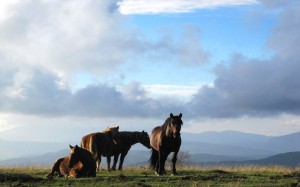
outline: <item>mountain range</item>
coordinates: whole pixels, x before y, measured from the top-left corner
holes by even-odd
[[[232,131],[224,131],[222,132],[185,133],[182,133],[182,142],[181,151],[189,155],[190,162],[197,164],[221,163],[223,164],[256,163],[254,164],[269,163],[284,165],[298,165],[298,158],[300,158],[300,132],[282,136],[268,136]],[[57,158],[67,155],[69,142],[46,143],[26,142],[15,142],[0,140],[0,165],[31,165],[29,164],[44,166],[52,165]],[[150,151],[141,145],[136,143],[131,149],[125,159],[125,165],[129,165],[147,162],[150,156]],[[102,159],[102,163],[106,164],[106,159]],[[70,143],[74,145],[76,143],[72,142]]]

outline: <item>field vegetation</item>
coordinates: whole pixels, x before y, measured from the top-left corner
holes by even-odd
[[[126,167],[123,172],[118,171],[109,173],[103,169],[98,173],[96,178],[82,178],[78,179],[66,178],[56,178],[48,179],[44,176],[50,172],[50,168],[25,167],[3,168],[5,167],[0,168],[0,186],[145,186],[143,187],[150,186],[298,186],[300,179],[300,168],[296,168],[273,166],[251,166],[229,167],[178,167],[178,175],[172,176],[168,174],[161,176],[156,176],[153,171],[145,167]]]

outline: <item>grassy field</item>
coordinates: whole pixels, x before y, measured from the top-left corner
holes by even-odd
[[[207,168],[203,167],[187,168],[178,168],[178,175],[174,176],[170,176],[169,174],[162,176],[156,176],[154,172],[144,167],[127,168],[122,172],[109,172],[102,170],[98,173],[96,178],[84,178],[78,179],[60,178],[46,179],[45,176],[51,170],[48,168],[37,168],[33,167],[21,168],[0,168],[0,186],[92,186],[156,186],[297,186],[300,181],[300,168],[288,168],[273,166],[267,167],[246,166],[242,167],[225,167]]]

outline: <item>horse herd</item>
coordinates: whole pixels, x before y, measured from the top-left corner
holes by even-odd
[[[171,114],[165,121],[163,125],[155,127],[152,131],[150,137],[147,132],[133,132],[123,131],[119,132],[119,126],[115,127],[109,127],[102,132],[92,133],[87,135],[82,138],[80,147],[77,145],[73,146],[69,145],[70,149],[69,155],[58,159],[55,162],[50,173],[45,177],[49,178],[57,175],[61,177],[62,176],[74,178],[83,177],[95,177],[100,168],[101,158],[103,156],[107,158],[107,171],[115,171],[117,162],[120,155],[120,158],[118,170],[122,170],[124,159],[133,144],[139,143],[152,150],[150,159],[150,167],[154,170],[157,175],[162,175],[166,173],[165,168],[165,163],[168,156],[171,152],[174,152],[172,159],[172,175],[176,174],[176,166],[177,157],[181,144],[181,138],[180,133],[183,122],[181,112],[178,116]],[[114,158],[112,167],[110,167],[111,157],[113,156]]]

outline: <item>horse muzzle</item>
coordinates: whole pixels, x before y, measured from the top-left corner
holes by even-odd
[[[174,133],[173,136],[175,138],[180,137],[181,134],[179,133]]]

